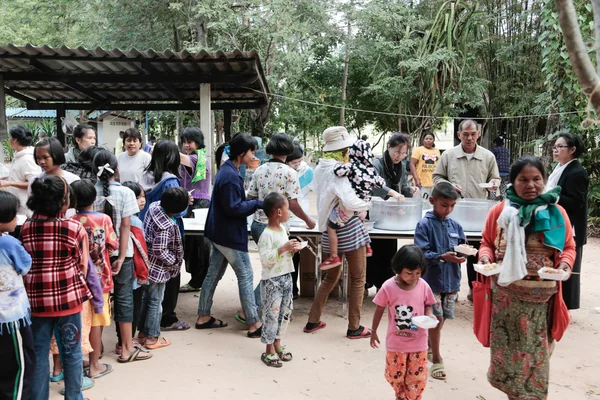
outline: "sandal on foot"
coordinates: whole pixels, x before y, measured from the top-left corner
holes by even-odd
[[[184,331],[190,329],[191,326],[186,322],[184,321],[178,320],[178,321],[171,325],[166,327],[161,327],[161,331]]]
[[[431,349],[430,348],[427,352],[427,357],[428,361],[433,363],[433,354]]]
[[[368,328],[361,326],[356,330],[352,331],[348,330],[347,333],[347,338],[352,339],[356,339],[369,338],[371,335],[371,330]]]
[[[228,324],[227,323],[213,317],[211,317],[209,321],[206,322],[201,324],[197,323],[195,325],[195,329],[206,329],[223,328],[228,326]]]
[[[281,360],[277,354],[271,354],[263,353],[261,357],[262,362],[266,365],[270,367],[281,368],[282,366]]]
[[[135,350],[131,352],[130,356],[125,359],[120,357],[116,360],[120,363],[129,363],[137,361],[143,361],[152,358],[152,354],[148,352],[143,351],[139,348],[135,348]]]
[[[438,364],[433,364],[430,371],[430,376],[435,379],[442,380],[446,380],[446,376],[444,367],[443,363],[436,363]]]
[[[146,341],[145,347],[150,350],[154,350],[169,346],[171,343],[167,338],[160,336],[155,343],[149,344]]]
[[[247,334],[248,337],[251,338],[260,338],[262,334],[262,324],[259,328],[252,332],[248,331]]]
[[[63,380],[64,380],[64,372],[61,372],[57,375],[50,375],[50,381],[53,382],[59,382]]]
[[[113,371],[113,367],[111,365],[107,364],[102,364],[104,367],[104,371],[100,373],[93,376],[90,376],[89,374],[89,369],[87,374],[89,378],[96,379],[100,378],[109,374]]]
[[[95,384],[93,380],[88,377],[84,376],[82,378],[82,383],[81,390],[84,391],[92,388]],[[66,392],[66,389],[63,387],[60,392],[60,394],[64,396]]]
[[[179,288],[179,293],[200,292],[201,288],[196,288],[188,284],[187,284],[184,285]]]
[[[315,324],[311,323],[307,323],[303,330],[306,333],[312,333],[318,330],[322,329],[326,327],[326,323],[319,321],[319,322]]]
[[[246,319],[242,317],[238,314],[236,313],[235,317],[236,321],[237,321],[243,324],[247,324],[246,321]]]
[[[281,361],[286,362],[292,361],[293,357],[292,353],[286,350],[285,346],[276,351]]]

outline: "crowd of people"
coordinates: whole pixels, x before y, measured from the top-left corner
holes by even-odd
[[[433,133],[423,135],[422,146],[413,150],[409,169],[416,186],[408,187],[405,161],[410,149],[410,137],[402,132],[391,135],[382,158],[374,159],[368,142],[354,139],[342,126],[324,130],[322,156],[313,172],[303,159],[303,149],[286,134],[273,134],[265,150],[270,157],[254,171],[248,188],[239,170],[252,165],[259,143],[251,135],[240,133],[218,151],[212,191],[213,167],[208,161],[202,131],[192,126],[180,132],[181,150],[173,141],[153,139],[143,151],[141,134],[133,127],[125,131],[116,146],[123,148],[119,155],[96,145],[96,133],[90,125],[78,125],[73,132],[74,146],[66,154],[57,138],[44,138],[32,147],[32,133],[21,125],[10,129],[10,146],[17,152],[8,177],[0,182],[0,216],[0,248],[0,352],[4,364],[0,382],[0,394],[6,398],[39,400],[49,398],[49,382],[63,381],[66,400],[83,400],[83,391],[114,370],[110,364],[101,362],[105,329],[115,320],[119,364],[150,360],[154,352],[171,344],[163,332],[189,330],[191,325],[176,316],[178,293],[200,291],[195,329],[225,328],[229,323],[213,315],[213,296],[229,264],[237,277],[241,307],[234,319],[248,326],[247,337],[260,338],[265,347],[259,358],[268,367],[280,368],[294,356],[283,343],[298,292],[297,280],[301,241],[289,236],[288,220],[292,217],[323,233],[323,275],[303,330],[311,334],[327,327],[321,318],[327,298],[339,282],[343,256],[348,263],[348,339],[368,339],[375,349],[380,343],[378,328],[387,307],[385,376],[399,399],[420,399],[429,377],[445,381],[441,334],[444,324],[454,316],[461,279],[461,264],[466,262],[469,285],[477,279],[473,263],[505,265],[489,282],[492,299],[488,325],[491,359],[487,380],[511,399],[545,399],[548,393],[550,356],[556,340],[560,340],[569,323],[568,309],[579,308],[579,274],[563,282],[541,279],[537,272],[542,266],[564,271],[567,276],[580,270],[586,234],[588,176],[577,159],[585,149],[578,136],[561,133],[553,147],[557,165],[548,178],[542,161],[529,155],[506,167],[503,138],[492,153],[479,145],[480,127],[474,120],[464,120],[459,127],[460,144],[440,154]],[[415,242],[398,250],[396,240],[371,239],[364,223],[372,196],[397,201],[423,193],[433,207],[415,227]],[[487,198],[499,190],[503,198],[488,215],[476,257],[455,252],[455,246],[468,243],[462,226],[449,216],[460,197]],[[203,237],[185,235],[182,220],[201,208],[208,209]],[[360,322],[365,289],[373,285],[377,286],[376,309],[370,329]],[[248,247],[248,220],[252,215],[251,238],[256,242],[262,268],[260,283],[255,289]],[[309,190],[316,192],[318,219],[310,217],[305,198]],[[180,271],[184,264],[192,279],[181,286]],[[18,228],[17,214],[28,216]]]

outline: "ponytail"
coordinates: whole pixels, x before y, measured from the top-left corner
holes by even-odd
[[[113,207],[112,204],[108,201],[108,197],[110,197],[110,180],[116,173],[118,167],[118,163],[116,157],[112,153],[105,149],[101,149],[94,157],[93,162],[93,173],[97,176],[98,182],[102,183],[103,189],[103,197],[105,197],[103,208],[103,213],[109,216],[114,227]],[[119,228],[115,226],[115,230]]]

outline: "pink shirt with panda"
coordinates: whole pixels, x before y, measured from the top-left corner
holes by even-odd
[[[423,279],[419,279],[416,286],[412,290],[408,291],[401,289],[395,282],[395,277],[389,279],[383,284],[381,289],[377,294],[373,301],[376,305],[388,308],[388,327],[386,339],[386,350],[390,352],[398,352],[405,353],[426,351],[428,348],[428,330],[419,328],[412,323],[412,317],[425,315],[425,307],[437,303],[430,287]]]

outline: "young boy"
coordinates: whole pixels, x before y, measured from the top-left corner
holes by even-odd
[[[104,306],[101,313],[93,313],[90,334],[90,343],[94,352],[89,353],[89,367],[88,376],[95,379],[102,377],[113,371],[111,364],[100,364],[99,360],[102,352],[102,341],[103,327],[110,326],[111,321],[109,295],[114,287],[109,253],[118,249],[118,240],[110,217],[105,214],[94,211],[93,205],[96,199],[96,190],[93,182],[86,179],[73,182],[71,186],[76,198],[76,207],[77,213],[71,218],[80,222],[86,230],[89,240],[89,255],[96,272],[101,281]]]
[[[35,368],[35,353],[30,314],[30,306],[22,277],[29,272],[32,264],[32,259],[19,241],[10,235],[1,235],[0,240],[0,358],[2,365],[0,372],[0,399],[29,399]],[[0,191],[0,234],[14,232],[17,224],[17,212],[20,206],[20,201],[14,194],[4,191]]]
[[[433,307],[433,312],[440,322],[435,329],[430,329],[429,334],[430,361],[432,361],[431,376],[436,379],[445,380],[446,376],[440,350],[441,331],[445,319],[453,319],[455,307],[461,280],[461,264],[467,260],[463,257],[459,257],[454,250],[454,246],[467,242],[461,225],[448,217],[457,202],[458,194],[450,183],[442,182],[435,186],[429,199],[434,208],[416,225],[414,243],[423,250],[427,263],[427,269],[423,279],[429,284],[435,295],[437,302]]]
[[[262,343],[266,344],[266,351],[262,354],[261,359],[267,366],[278,368],[282,366],[281,361],[292,361],[292,354],[281,345],[281,340],[284,336],[290,320],[293,308],[293,286],[291,274],[294,270],[293,261],[293,254],[300,250],[300,243],[295,240],[289,240],[288,235],[283,225],[289,218],[289,202],[282,194],[272,192],[263,199],[263,209],[268,218],[268,224],[258,242],[258,247],[261,263],[263,268],[260,289],[263,308],[263,321],[261,337]]]
[[[183,246],[180,231],[174,216],[182,212],[187,208],[189,201],[189,193],[181,187],[173,187],[166,190],[159,201],[151,203],[143,222],[144,232],[147,244],[150,265],[148,276],[148,283],[144,287],[141,310],[138,328],[140,332],[138,338],[148,349],[157,349],[171,345],[169,340],[160,336],[161,308],[166,282],[180,273],[181,266],[183,259]]]

